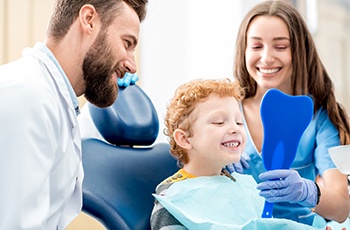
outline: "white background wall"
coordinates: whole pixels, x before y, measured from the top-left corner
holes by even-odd
[[[222,0],[218,1],[202,0],[149,0],[148,15],[141,28],[139,67],[140,84],[155,104],[160,120],[160,134],[157,142],[168,141],[162,132],[164,128],[163,121],[167,102],[171,99],[176,88],[181,84],[195,78],[232,78],[233,59],[236,37],[240,21],[247,11],[260,0]],[[346,2],[338,0],[293,0],[297,7],[308,21],[309,27],[314,36],[317,47],[321,58],[335,84],[337,100],[350,112],[350,81],[348,77],[350,73],[350,7]]]
[[[153,101],[158,112],[161,126],[158,141],[167,141],[162,133],[163,127],[163,121],[166,105],[179,85],[194,78],[232,78],[233,60],[236,36],[239,24],[243,16],[251,7],[262,0],[149,0],[147,19],[141,24],[140,44],[138,48],[138,73],[140,77],[139,85],[143,88]],[[315,20],[311,28],[314,33],[315,40],[320,55],[335,84],[337,97],[350,113],[350,66],[350,5],[347,0],[294,0],[307,19]],[[0,64],[19,58],[22,48],[29,46],[33,46],[36,41],[43,41],[47,25],[53,4],[53,0],[0,0]],[[314,8],[308,16],[306,8],[311,4]],[[80,100],[82,104],[85,100]]]
[[[192,79],[201,78],[232,78],[233,59],[236,37],[240,21],[247,10],[258,1],[232,0],[222,0],[218,1],[202,0],[151,0],[148,9],[148,16],[142,24],[141,29],[139,65],[140,84],[156,106],[160,120],[160,134],[157,142],[168,141],[161,131],[164,129],[163,120],[165,113],[167,103],[173,95],[177,87],[181,84]]]

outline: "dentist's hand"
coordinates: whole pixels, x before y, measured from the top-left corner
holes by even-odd
[[[248,169],[250,167],[249,164],[250,158],[244,151],[241,156],[240,161],[236,163],[232,163],[232,164],[226,166],[227,171],[231,174],[231,173],[235,172],[243,174],[244,169]]]
[[[131,74],[127,72],[122,79],[118,78],[118,86],[121,87],[126,87],[132,84],[135,84],[138,80],[139,78],[137,74]]]
[[[317,202],[318,198],[317,188],[315,182],[307,179],[302,178],[297,171],[293,170],[272,170],[260,174],[259,177],[262,182],[257,185],[257,189],[261,190],[259,194],[266,199],[269,203],[277,202],[281,202],[298,203],[304,206],[309,207],[315,207]]]

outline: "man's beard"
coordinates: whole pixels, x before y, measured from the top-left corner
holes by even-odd
[[[84,76],[85,86],[85,98],[91,103],[98,107],[103,108],[110,106],[114,103],[117,97],[118,91],[118,87],[115,81],[112,77],[112,75],[115,71],[115,67],[113,66],[113,62],[115,59],[109,46],[106,37],[106,32],[102,31],[97,38],[85,56],[82,67]]]

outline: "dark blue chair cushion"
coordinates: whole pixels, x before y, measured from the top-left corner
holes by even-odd
[[[169,149],[169,145],[165,143],[156,144],[155,146],[146,148],[133,148],[113,146],[96,139],[85,139],[82,142],[85,177],[83,184],[83,211],[95,217],[107,228],[113,230],[137,230],[150,229],[150,218],[153,207],[154,198],[151,194],[155,192],[155,186],[178,170],[175,159],[170,156]]]
[[[105,108],[99,108],[88,102],[88,106],[91,117],[98,131],[101,133],[102,137],[110,143],[117,145],[152,145],[158,136],[159,128],[159,123],[157,113],[152,102],[140,87],[136,85],[131,85],[125,88],[119,88],[118,98],[112,106]]]
[[[120,88],[118,98],[112,106],[104,109],[100,109],[88,103],[91,117],[96,127],[107,142],[92,138],[82,139],[82,159],[85,175],[83,183],[83,211],[98,219],[105,227],[111,230],[150,230],[150,218],[154,202],[152,194],[159,183],[176,172],[178,169],[176,161],[169,153],[169,143],[161,143],[151,146],[157,138],[159,127],[157,113],[151,101],[138,85],[132,85],[125,88]]]

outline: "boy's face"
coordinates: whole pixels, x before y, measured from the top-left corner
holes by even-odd
[[[234,162],[238,162],[245,146],[246,140],[246,135],[243,123],[243,117],[237,101],[234,97],[220,97],[214,94],[209,96],[205,101],[198,104],[190,116],[193,121],[192,127],[193,133],[192,137],[188,138],[191,146],[188,152],[190,160],[188,164],[196,164],[196,167],[204,167],[209,170],[216,170],[220,169],[226,165]]]

